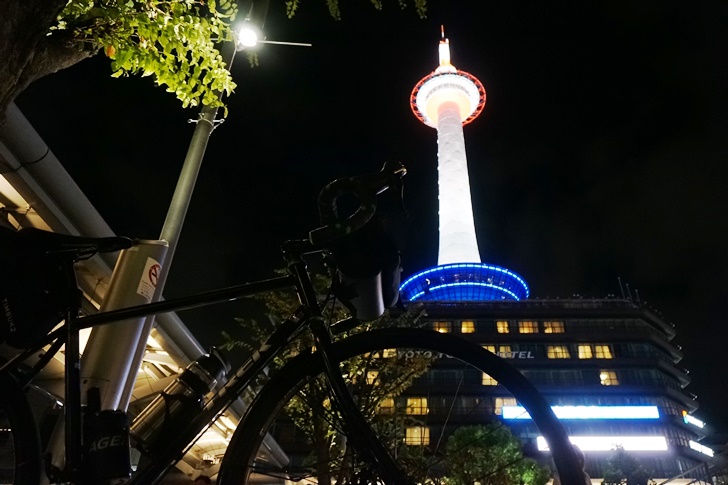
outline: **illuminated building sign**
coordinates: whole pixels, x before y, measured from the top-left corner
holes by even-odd
[[[657,406],[552,406],[551,408],[556,416],[560,419],[656,419],[660,418]],[[527,411],[522,406],[504,406],[502,415],[504,419],[532,419]]]
[[[521,359],[534,359],[532,352],[528,351],[513,351],[509,352],[497,352],[497,355],[502,358]]]
[[[684,422],[688,424],[689,424],[702,428],[706,425],[704,422],[688,414],[687,410],[683,410],[682,413]]]
[[[615,449],[620,446],[627,451],[666,451],[668,448],[665,436],[572,436],[568,439],[583,451],[609,451]],[[543,436],[537,437],[537,444],[539,451],[548,451],[548,446]]]
[[[691,440],[689,443],[690,448],[694,450],[709,456],[712,457],[714,456],[714,453],[712,449],[705,446],[696,442]]]

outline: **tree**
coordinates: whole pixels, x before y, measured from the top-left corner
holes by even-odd
[[[451,468],[445,471],[445,483],[455,485],[471,485],[476,482],[485,485],[543,485],[548,481],[550,474],[549,468],[523,455],[520,442],[505,426],[497,422],[486,425],[462,427],[453,432],[446,445],[447,454],[452,457],[450,464]]]
[[[218,47],[221,42],[232,39],[231,26],[237,10],[235,0],[2,0],[0,4],[0,57],[3,61],[3,73],[0,77],[0,124],[4,118],[7,106],[33,81],[73,65],[102,51],[111,61],[112,75],[116,77],[130,75],[153,76],[156,83],[176,95],[185,107],[203,103],[213,106],[221,105],[216,92],[230,93],[235,87]],[[299,6],[299,0],[284,0],[288,15],[293,16]],[[326,0],[332,17],[339,19],[338,0]],[[424,16],[426,0],[414,0],[418,15]],[[376,8],[382,9],[382,0],[371,0]],[[397,1],[404,7],[404,0]]]
[[[603,484],[608,485],[612,484],[643,485],[647,485],[650,479],[651,474],[634,456],[626,452],[623,447],[618,446],[613,452],[607,462],[604,474]]]

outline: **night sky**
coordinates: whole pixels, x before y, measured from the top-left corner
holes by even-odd
[[[269,40],[313,43],[313,48],[267,45],[259,54],[260,66],[252,69],[241,55],[232,70],[238,86],[225,123],[213,133],[165,294],[170,297],[272,275],[269,268],[280,265],[276,246],[286,238],[302,236],[317,223],[315,196],[333,178],[377,170],[386,160],[398,160],[407,165],[406,196],[410,217],[404,261],[406,276],[437,263],[436,131],[419,123],[409,108],[409,95],[416,82],[436,67],[440,24],[444,24],[455,66],[480,78],[489,96],[483,114],[465,129],[474,210],[482,260],[515,270],[529,282],[532,298],[620,296],[622,288],[660,312],[675,327],[693,383],[688,388],[702,404],[697,416],[728,431],[728,311],[728,168],[728,35],[728,6],[715,0],[688,3],[671,1],[429,1],[428,19],[420,21],[412,8],[403,11],[391,0],[380,13],[365,1],[342,1],[343,21],[329,19],[323,0],[307,0],[293,21],[285,18],[282,2],[273,0],[265,28]],[[98,57],[35,83],[16,102],[117,234],[157,238],[192,131],[196,110],[183,110],[171,95],[154,88],[149,78],[111,79],[108,60]],[[229,326],[235,309],[219,317],[197,312],[183,318],[206,346],[219,340],[216,326]]]

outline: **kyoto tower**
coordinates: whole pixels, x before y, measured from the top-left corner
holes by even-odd
[[[449,42],[444,36],[444,29],[439,46],[439,66],[430,74],[417,83],[410,97],[411,108],[418,119],[429,126],[437,129],[439,206],[439,243],[438,266],[423,271],[407,279],[400,287],[402,298],[409,301],[435,300],[450,301],[520,300],[528,297],[529,291],[527,284],[521,277],[507,269],[494,265],[482,263],[476,239],[463,130],[463,126],[473,121],[483,110],[486,99],[485,89],[480,81],[469,73],[458,70],[451,64]]]

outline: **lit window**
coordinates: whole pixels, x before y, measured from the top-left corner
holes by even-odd
[[[564,326],[564,322],[560,321],[545,321],[544,324],[544,333],[564,333],[565,331]]]
[[[492,353],[496,354],[496,345],[486,344],[481,346]]]
[[[595,354],[596,358],[603,359],[612,359],[613,357],[610,346],[608,345],[594,345]]]
[[[547,357],[550,359],[561,359],[570,358],[570,354],[568,346],[558,345],[553,346],[547,346]]]
[[[369,370],[368,372],[367,370],[367,375],[366,380],[368,385],[373,385],[377,380],[379,372],[376,370]]]
[[[462,321],[461,324],[461,333],[466,334],[475,332],[475,322],[473,321]]]
[[[578,345],[578,358],[581,359],[589,359],[593,358],[593,355],[591,345]]]
[[[494,386],[498,385],[498,382],[493,378],[489,375],[483,372],[482,377],[482,385],[489,386]]]
[[[451,327],[450,322],[446,321],[438,321],[434,323],[433,327],[435,331],[442,333],[448,333],[451,331]]]
[[[495,400],[495,406],[494,413],[498,415],[502,415],[502,408],[505,406],[517,406],[517,399],[510,397],[506,398],[498,397]]]
[[[498,347],[498,354],[500,357],[509,358],[512,351],[512,349],[510,345],[502,345]]]
[[[389,415],[394,414],[395,408],[395,403],[393,398],[383,398],[378,405],[378,414],[385,414]]]
[[[519,329],[519,333],[538,333],[538,322],[534,321],[519,321],[518,323]]]
[[[500,333],[509,333],[509,322],[507,321],[498,321],[496,322],[497,332]]]
[[[406,428],[405,440],[405,444],[410,445],[429,445],[430,439],[429,428],[420,426],[416,427],[410,427]]]
[[[599,376],[601,385],[608,386],[619,385],[619,382],[616,371],[611,371],[601,370]]]
[[[406,414],[411,415],[426,415],[428,411],[427,404],[427,398],[422,397],[416,398],[407,398]]]

